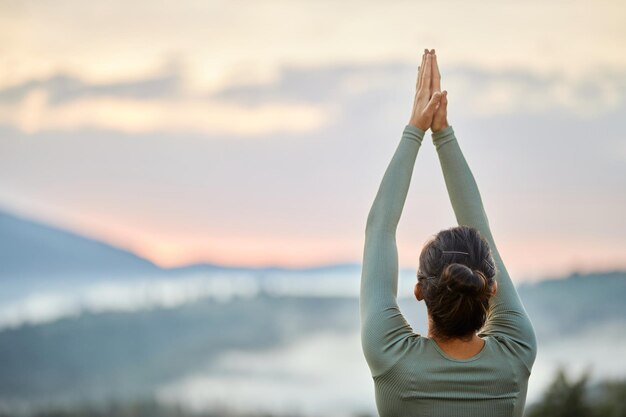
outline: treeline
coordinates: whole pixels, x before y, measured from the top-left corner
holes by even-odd
[[[569,378],[563,369],[558,369],[554,379],[544,393],[540,400],[527,406],[525,417],[626,417],[626,379],[616,380],[606,380],[598,383],[590,384],[590,372],[585,373],[577,379]],[[192,412],[176,405],[164,405],[153,399],[146,399],[133,402],[127,402],[119,403],[114,401],[99,405],[89,404],[66,407],[53,408],[23,415],[31,417],[274,417],[266,413],[248,414],[237,414],[224,410],[200,412]],[[0,417],[16,417],[15,413],[8,413],[0,411]],[[281,417],[297,417],[297,415],[281,415]],[[362,415],[354,417],[371,417]]]
[[[556,376],[539,401],[527,407],[525,417],[626,417],[626,379],[614,380],[607,380],[590,385],[590,371],[585,372],[579,379],[570,379],[562,368],[557,371]]]
[[[221,410],[198,412],[192,412],[178,405],[169,405],[161,403],[152,398],[144,398],[133,401],[122,402],[112,401],[96,404],[92,403],[80,404],[65,407],[59,406],[41,410],[34,413],[25,413],[17,414],[13,412],[9,413],[4,413],[0,411],[0,417],[90,417],[277,417],[267,413],[247,414],[238,414],[233,412]],[[299,417],[297,416],[285,416],[281,415],[281,417]]]

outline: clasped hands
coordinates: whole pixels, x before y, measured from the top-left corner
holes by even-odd
[[[447,116],[447,90],[441,91],[440,83],[441,79],[434,48],[431,51],[425,49],[422,58],[422,62],[418,69],[418,73],[417,82],[412,114],[408,123],[425,131],[430,127],[433,133],[448,127]]]

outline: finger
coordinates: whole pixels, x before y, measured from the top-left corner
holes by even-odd
[[[427,53],[425,52],[422,56],[422,60],[421,64],[418,68],[418,76],[417,78],[416,91],[417,89],[418,91],[422,84],[422,80],[423,76],[424,65],[426,58]]]
[[[423,61],[421,70],[420,83],[419,85],[421,89],[424,85],[424,73],[426,68],[428,53],[425,53],[423,57]]]
[[[441,91],[441,83],[440,85],[441,77],[440,72],[438,66],[437,58],[436,54],[433,54],[432,73],[432,84],[433,92],[436,91]]]
[[[426,54],[426,52],[424,52],[424,54],[422,56],[422,60],[420,65],[418,68],[418,74],[416,86],[416,90],[418,90],[420,87],[422,82],[424,66]]]
[[[422,63],[421,68],[420,85],[419,83],[420,89],[424,84],[424,71],[426,67],[427,59],[427,58],[429,54],[428,49],[424,49],[423,59]]]
[[[431,85],[432,63],[432,58],[431,54],[427,54],[425,65],[423,73],[423,77],[421,85],[421,88],[426,96],[430,98],[431,94]]]
[[[428,103],[425,109],[425,113],[429,114],[433,114],[440,102],[440,100],[442,96],[441,92],[435,92]]]
[[[440,94],[439,102],[436,104],[434,116],[435,119],[441,120],[441,118],[445,118],[447,115],[447,91],[444,90],[444,92],[440,92],[441,96]],[[434,94],[437,92],[433,93]]]

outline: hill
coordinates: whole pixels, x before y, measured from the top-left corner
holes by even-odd
[[[151,262],[130,252],[97,240],[88,238],[65,230],[21,217],[4,211],[0,211],[0,276],[1,280],[13,280],[42,277],[47,278],[61,276],[65,278],[76,276],[92,276],[153,274],[161,272],[160,268]]]

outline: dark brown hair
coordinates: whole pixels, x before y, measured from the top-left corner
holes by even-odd
[[[422,292],[432,324],[431,332],[434,336],[445,339],[456,338],[469,338],[484,325],[489,309],[489,304],[495,280],[496,270],[495,265],[488,242],[476,228],[462,225],[440,231],[425,244],[419,258],[418,280],[422,288]]]

